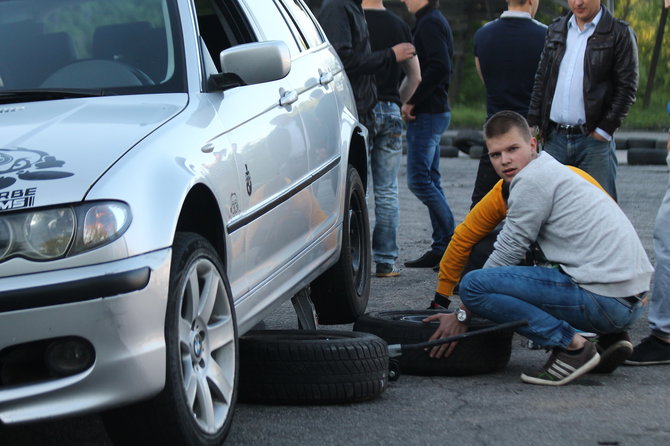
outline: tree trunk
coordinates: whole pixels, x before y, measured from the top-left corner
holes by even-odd
[[[648,108],[650,101],[658,63],[660,52],[662,45],[664,32],[667,19],[668,10],[662,4],[659,25],[656,36],[656,40],[650,65],[648,78],[643,103],[643,108]]]

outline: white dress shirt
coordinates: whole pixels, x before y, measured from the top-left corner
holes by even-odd
[[[584,99],[584,66],[585,52],[588,40],[593,33],[602,16],[602,9],[591,22],[585,24],[583,30],[579,29],[574,14],[569,21],[565,53],[561,62],[555,91],[550,112],[550,119],[556,123],[568,125],[580,125],[586,122]],[[597,127],[596,132],[609,141],[612,137],[606,132]]]

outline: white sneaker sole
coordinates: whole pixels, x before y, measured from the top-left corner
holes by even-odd
[[[597,366],[600,360],[600,356],[597,352],[590,360],[572,373],[561,380],[557,381],[552,381],[522,374],[521,376],[521,380],[526,383],[539,385],[560,386],[568,383],[585,374]]]

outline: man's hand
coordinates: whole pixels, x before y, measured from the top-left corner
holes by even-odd
[[[412,121],[416,119],[416,118],[413,113],[414,113],[414,104],[409,104],[405,103],[407,104],[403,104],[401,109],[401,113],[403,120],[408,121]]]
[[[430,338],[431,341],[456,335],[461,334],[467,331],[467,326],[459,322],[456,318],[455,313],[440,313],[435,315],[430,316],[423,320],[424,323],[428,323],[437,320],[439,321],[439,327]],[[429,357],[437,359],[450,356],[458,342],[450,342],[452,343],[438,345],[433,347],[429,353]]]
[[[415,56],[416,54],[416,50],[413,44],[409,43],[399,43],[392,47],[392,49],[395,55],[396,61],[397,63],[403,62]]]

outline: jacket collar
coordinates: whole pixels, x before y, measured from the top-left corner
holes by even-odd
[[[606,34],[611,33],[614,25],[614,18],[610,11],[603,5],[601,5],[602,16],[595,29],[595,33]],[[574,14],[571,12],[564,16],[563,16],[554,20],[559,23],[558,32],[562,34],[567,34],[567,30],[568,22]]]

